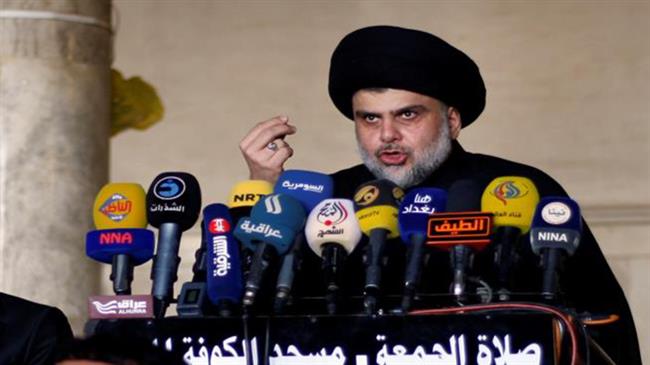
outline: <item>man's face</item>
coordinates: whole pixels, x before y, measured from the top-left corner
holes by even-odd
[[[448,108],[434,98],[408,91],[393,89],[365,89],[354,93],[352,102],[358,147],[364,163],[378,178],[386,178],[406,189],[421,182],[445,161],[451,149],[451,140],[457,138],[461,126],[459,113],[453,108]]]

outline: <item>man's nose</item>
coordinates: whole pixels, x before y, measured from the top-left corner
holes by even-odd
[[[400,139],[401,136],[397,127],[395,123],[392,119],[385,119],[382,124],[381,129],[381,141],[385,143],[389,143]]]

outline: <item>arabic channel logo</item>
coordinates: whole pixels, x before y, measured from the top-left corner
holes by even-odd
[[[505,205],[507,205],[507,201],[509,200],[521,198],[525,196],[529,193],[529,188],[524,184],[520,182],[517,182],[510,180],[501,183],[496,186],[492,192],[495,197]]]
[[[275,194],[277,195],[272,195],[264,199],[265,208],[267,213],[277,215],[281,213],[282,213],[282,206],[280,202],[279,195]]]
[[[123,195],[116,193],[110,197],[99,207],[99,211],[110,219],[115,222],[119,222],[126,218],[132,210],[132,202],[128,198]]]
[[[147,310],[147,300],[142,300],[132,299],[128,298],[117,300],[112,300],[104,303],[97,300],[92,301],[92,304],[97,312],[103,315],[125,315],[146,314]]]
[[[221,218],[215,218],[210,221],[208,227],[209,231],[213,234],[224,234],[229,232],[231,228],[229,223],[228,220]]]
[[[543,207],[541,211],[541,216],[544,221],[550,224],[554,225],[558,225],[563,224],[570,220],[572,214],[571,210],[569,206],[561,202],[551,202]]]
[[[339,202],[335,201],[326,203],[320,210],[317,216],[317,221],[327,226],[331,226],[342,223],[347,219],[349,214],[343,205]]]
[[[372,185],[367,186],[363,187],[355,194],[354,199],[359,206],[363,206],[368,205],[375,201],[379,195],[379,190],[376,186]]]
[[[185,191],[185,185],[184,181],[180,178],[173,176],[169,176],[160,180],[154,187],[154,195],[160,199],[165,200],[170,200],[175,199],[181,196]]]

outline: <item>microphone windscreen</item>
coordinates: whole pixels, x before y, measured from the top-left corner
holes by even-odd
[[[567,197],[554,196],[542,198],[537,206],[531,228],[530,236],[532,250],[539,255],[541,248],[559,248],[572,255],[578,247],[580,241],[582,229],[582,220],[579,206],[575,201]]]
[[[378,179],[361,185],[356,191],[354,197],[356,215],[361,229],[364,234],[369,235],[372,230],[377,229],[383,229],[388,231],[387,237],[391,239],[399,236],[399,232],[397,219],[398,213],[398,206],[404,195],[404,191],[395,184],[388,180],[382,179]]]
[[[273,186],[270,182],[262,180],[248,180],[237,183],[231,190],[228,202],[228,206],[232,209],[237,208],[249,208],[259,201],[261,197],[271,194],[273,191]]]
[[[283,193],[291,196],[301,202],[306,212],[310,212],[318,203],[325,199],[333,197],[333,179],[328,175],[316,172],[300,170],[285,170],[279,177],[274,189],[274,193]]]
[[[447,202],[447,191],[436,188],[416,188],[406,194],[401,203],[399,209],[398,222],[400,234],[402,239],[406,244],[410,244],[411,235],[416,234],[426,235],[429,215],[433,213],[437,213],[445,211]]]
[[[96,197],[93,209],[93,218],[96,229],[132,228],[146,228],[147,222],[145,203],[145,193],[143,188],[140,184],[132,183],[110,183],[103,186]]]
[[[231,190],[228,201],[228,205],[230,209],[230,214],[232,218],[232,222],[236,224],[242,217],[249,217],[252,207],[263,197],[273,193],[273,186],[270,182],[263,180],[248,180],[237,183]]]
[[[147,217],[151,225],[157,228],[163,223],[175,223],[179,225],[181,230],[184,231],[192,227],[197,220],[200,212],[201,200],[201,193],[199,184],[195,177],[189,173],[179,172],[166,172],[157,176],[153,181],[147,193]]]
[[[134,265],[139,265],[147,261],[153,257],[154,251],[154,235],[152,231],[141,228],[126,228],[122,229],[115,229],[97,230],[89,231],[86,236],[86,255],[98,261],[110,264],[114,255],[123,254],[129,255],[132,258]]]
[[[357,218],[354,213],[354,206],[352,201],[348,199],[325,199],[313,208],[307,219],[305,230],[305,236],[309,246],[318,256],[322,256],[322,245],[330,243],[335,243],[341,245],[348,253],[352,252],[360,240],[362,235]]]
[[[207,280],[206,284],[208,296],[212,303],[218,304],[220,300],[226,299],[236,303],[240,302],[243,291],[243,283],[238,244],[232,235],[233,227],[228,207],[222,204],[210,204],[203,209],[203,230],[207,247]]]
[[[454,212],[477,211],[481,211],[481,199],[482,189],[476,181],[469,179],[461,179],[454,182],[450,187],[448,191],[447,212]]]
[[[505,226],[515,227],[520,229],[523,234],[529,231],[534,212],[540,198],[536,187],[532,181],[526,177],[514,176],[503,176],[496,178],[490,182],[482,194],[481,205],[483,211],[492,212],[494,215],[494,224],[496,227]]]
[[[299,201],[285,194],[273,194],[263,198],[254,205],[251,211],[251,216],[242,218],[237,224],[234,235],[248,248],[254,249],[257,243],[262,242],[272,245],[280,255],[286,253],[293,241],[297,232],[303,228],[305,220],[305,214],[304,209]]]
[[[449,250],[458,245],[469,246],[476,250],[481,250],[489,244],[492,231],[492,213],[480,212],[482,188],[476,181],[469,179],[461,179],[456,181],[450,186],[447,197],[447,207],[446,212],[432,214],[428,219],[427,234],[427,245]]]

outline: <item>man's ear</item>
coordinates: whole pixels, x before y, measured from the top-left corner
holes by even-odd
[[[448,107],[447,113],[448,121],[450,129],[450,137],[455,140],[459,135],[462,128],[462,122],[460,112],[454,107]]]

